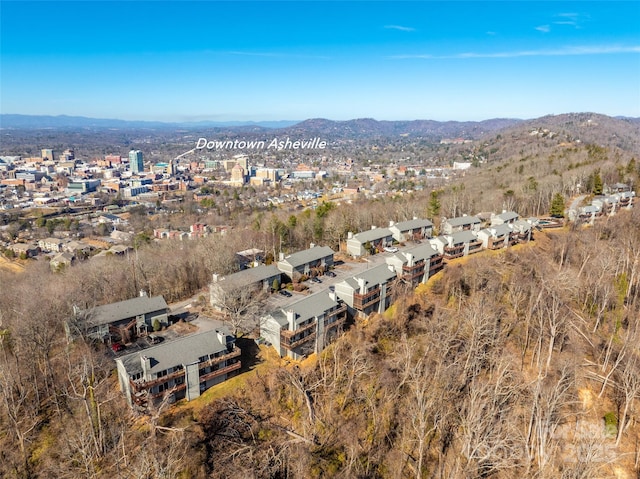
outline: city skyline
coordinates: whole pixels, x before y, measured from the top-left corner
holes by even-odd
[[[640,116],[640,2],[313,2],[81,2],[2,2],[0,75],[1,113],[78,116],[171,122],[301,120],[320,117],[338,120],[367,117],[383,120],[420,119],[474,121],[497,117],[524,118],[578,111],[590,111],[615,116]],[[51,25],[51,32],[33,32],[33,25]]]

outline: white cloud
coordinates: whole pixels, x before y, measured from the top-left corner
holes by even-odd
[[[560,20],[553,21],[553,24],[560,25],[574,26],[575,28],[579,29],[584,21],[589,19],[583,15],[576,13],[561,13],[554,16]]]
[[[228,55],[247,56],[257,57],[274,58],[289,58],[312,59],[328,60],[332,57],[317,55],[313,55],[297,54],[277,52],[266,52],[244,51],[225,51],[220,53]]]
[[[389,29],[407,32],[411,32],[415,31],[415,28],[405,26],[397,25],[385,25],[384,27],[385,29]]]
[[[535,30],[545,33],[548,33],[550,30],[550,26],[548,25],[542,25],[535,27]]]
[[[586,46],[567,47],[549,50],[524,50],[508,52],[489,52],[485,53],[475,52],[469,52],[450,55],[415,54],[397,55],[388,58],[395,59],[459,59],[504,58],[535,57],[562,56],[596,55],[630,53],[640,53],[640,45],[636,46],[604,45]]]

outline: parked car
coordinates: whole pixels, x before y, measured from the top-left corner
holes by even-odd
[[[387,252],[391,253],[395,253],[399,251],[397,247],[384,247],[384,251]]]
[[[321,281],[320,279],[316,277],[312,277],[311,280],[312,282],[317,283],[322,283],[322,279]]]
[[[325,272],[325,275],[331,277],[336,277],[336,273],[335,273],[332,271],[329,271]]]
[[[279,294],[286,297],[292,297],[292,294],[287,290],[281,290],[280,289]]]
[[[147,343],[151,345],[157,344],[161,342],[164,338],[160,337],[162,336],[158,336],[151,334],[149,334],[146,338]]]
[[[114,342],[116,343],[112,343],[111,348],[114,352],[119,352],[125,349],[124,345],[118,342]]]

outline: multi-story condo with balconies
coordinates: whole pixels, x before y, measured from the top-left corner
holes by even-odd
[[[381,264],[344,280],[335,285],[335,291],[338,297],[348,305],[349,311],[352,317],[367,316],[374,312],[381,313],[390,306],[392,299],[392,294],[393,282],[397,276],[393,267],[386,264]]]
[[[443,260],[443,255],[436,250],[430,243],[424,243],[412,248],[407,249],[398,252],[386,258],[386,262],[394,268],[398,276],[414,286],[420,283],[426,283],[428,279],[442,269],[444,265]]]
[[[320,292],[304,298],[270,313],[261,318],[261,336],[267,341],[272,344],[282,357],[286,356],[296,359],[300,359],[312,353],[320,353],[330,341],[342,332],[347,316],[347,306],[332,292]]]
[[[120,387],[124,393],[130,406],[141,406],[162,401],[167,394],[171,402],[185,398],[189,400],[199,397],[202,392],[214,385],[224,381],[234,372],[241,368],[240,349],[235,346],[235,338],[225,328],[219,327],[218,329],[186,336],[117,358],[116,362]]]

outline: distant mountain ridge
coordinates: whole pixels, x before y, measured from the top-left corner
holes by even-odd
[[[60,116],[40,115],[0,114],[0,128],[23,129],[94,128],[183,128],[222,127],[249,127],[284,128],[299,123],[299,121],[282,120],[278,121],[232,121],[222,122],[212,121],[182,122],[170,122],[109,119],[101,119],[78,116],[58,115]]]
[[[42,130],[104,130],[111,129],[124,131],[153,130],[159,133],[176,129],[186,129],[198,134],[215,137],[263,137],[271,134],[301,138],[318,137],[331,141],[411,139],[438,142],[443,139],[463,138],[467,140],[485,139],[498,134],[519,131],[526,135],[531,129],[542,128],[565,131],[597,143],[616,133],[628,143],[635,144],[640,122],[639,118],[614,117],[593,113],[568,113],[556,115],[549,115],[530,120],[497,118],[480,121],[437,121],[433,120],[383,121],[367,118],[338,121],[320,118],[308,119],[300,122],[286,121],[244,122],[240,121],[218,122],[209,121],[174,123],[101,119],[72,116],[37,116],[10,114],[0,114],[0,129],[35,131]]]

